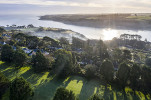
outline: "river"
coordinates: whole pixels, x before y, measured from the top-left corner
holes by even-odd
[[[142,40],[145,40],[145,38],[149,41],[151,41],[151,31],[143,30],[144,31],[140,30],[125,30],[102,28],[95,28],[85,27],[79,26],[69,25],[62,23],[58,22],[50,21],[39,20],[39,17],[34,15],[0,15],[0,26],[13,25],[11,24],[22,25],[34,24],[32,25],[39,27],[37,26],[49,27],[58,28],[69,29],[82,34],[86,36],[87,38],[94,39],[100,39],[100,38],[104,40],[110,40],[115,37],[119,37],[120,35],[121,34],[125,34],[123,33],[130,34],[137,34],[142,36],[143,37]]]

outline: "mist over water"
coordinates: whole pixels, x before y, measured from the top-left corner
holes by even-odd
[[[58,28],[69,29],[73,31],[77,32],[84,35],[88,38],[93,39],[100,39],[100,38],[104,40],[110,40],[115,37],[119,37],[120,35],[121,34],[125,34],[123,33],[130,34],[138,34],[142,36],[143,37],[142,39],[143,41],[146,37],[148,41],[151,41],[151,31],[134,30],[122,30],[102,28],[95,28],[85,27],[70,25],[64,24],[59,22],[49,21],[39,20],[39,17],[34,15],[0,15],[0,26],[13,25],[11,24],[22,25],[34,24],[32,25],[39,27],[37,26],[47,27]]]

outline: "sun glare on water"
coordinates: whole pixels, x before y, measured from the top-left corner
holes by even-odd
[[[103,36],[103,40],[112,40],[113,38],[118,36],[118,31],[116,30],[106,29],[108,30],[103,30],[102,34]]]

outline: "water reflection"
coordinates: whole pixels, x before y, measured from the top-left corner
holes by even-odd
[[[103,38],[101,39],[106,40],[111,40],[115,37],[118,37],[118,31],[116,30],[111,29],[107,29],[102,31]]]

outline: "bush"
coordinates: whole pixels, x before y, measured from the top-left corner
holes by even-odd
[[[75,93],[74,95],[73,91],[70,91],[64,88],[65,87],[61,87],[59,88],[58,88],[53,99],[54,100],[76,100]]]
[[[34,94],[34,93],[29,82],[27,82],[24,78],[20,77],[16,78],[11,84],[10,89],[10,100],[28,100],[32,98]]]
[[[91,100],[104,100],[102,99],[97,95],[99,94],[95,94],[93,95],[88,99]]]

